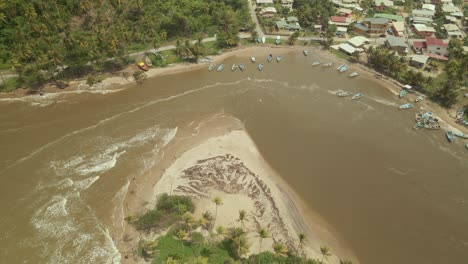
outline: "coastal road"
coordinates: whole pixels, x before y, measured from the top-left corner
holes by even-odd
[[[257,17],[255,11],[254,5],[251,0],[248,1],[249,7],[249,9],[252,20],[255,24],[256,25],[255,28],[259,36],[261,37],[265,36],[265,35],[260,25]]]

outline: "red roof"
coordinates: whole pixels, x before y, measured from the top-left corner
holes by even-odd
[[[427,45],[425,41],[416,41],[414,42],[413,43],[413,47],[415,48],[422,49],[426,49],[427,47]]]
[[[330,19],[332,22],[345,23],[347,22],[347,17],[331,16]]]
[[[443,40],[437,38],[431,37],[426,37],[427,46],[435,46],[448,47],[448,44],[444,43]]]
[[[444,56],[439,55],[430,53],[424,53],[424,55],[425,55],[432,58],[444,61],[448,61],[448,58]]]

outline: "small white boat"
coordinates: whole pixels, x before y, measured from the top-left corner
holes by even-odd
[[[239,66],[235,64],[233,64],[231,68],[232,71],[238,70],[237,69]]]
[[[222,71],[224,68],[224,64],[223,64],[219,65],[219,67],[217,69],[218,72]]]
[[[263,36],[261,39],[262,44],[265,44],[266,40],[265,36],[264,38]]]
[[[273,58],[272,54],[269,54],[268,58],[267,56],[267,61],[270,62],[271,62]]]
[[[323,64],[322,66],[325,67],[331,67],[332,65],[331,61],[330,63]]]
[[[258,70],[261,71],[263,69],[264,65],[263,64],[259,64],[258,66]]]
[[[211,64],[208,69],[210,71],[211,71],[217,66],[215,64]]]
[[[352,94],[351,92],[345,91],[341,91],[337,93],[337,96],[340,97],[344,97],[351,96]]]
[[[416,103],[419,102],[423,101],[425,98],[425,97],[421,95],[422,96],[418,96],[415,100]]]
[[[251,62],[254,63],[256,62],[256,57],[252,56],[251,58]]]
[[[349,69],[347,65],[343,65],[345,66],[343,67],[338,71],[340,72],[344,72],[348,70]]]
[[[245,65],[243,64],[239,64],[239,69],[242,71],[244,71],[245,67]]]
[[[349,77],[354,77],[358,76],[358,73],[356,72],[354,72],[350,74]]]
[[[309,51],[308,50],[304,50],[303,52],[304,56],[308,56],[309,55]]]
[[[449,141],[449,142],[453,142],[455,139],[454,135],[452,131],[447,131],[446,134],[446,136]]]
[[[343,64],[339,66],[335,69],[339,71],[344,67],[347,67],[345,66],[347,65]]]
[[[468,142],[466,145],[465,143],[465,148],[468,149]]]
[[[312,66],[315,66],[320,65],[321,62],[320,61],[316,61],[312,63]]]
[[[404,110],[404,109],[408,109],[413,107],[413,105],[409,103],[405,104],[404,104],[400,106],[399,105],[399,109]]]
[[[401,90],[399,94],[399,97],[402,98],[407,95],[408,92],[405,90]]]
[[[276,59],[277,62],[280,62],[282,60],[282,56],[277,56]]]
[[[359,93],[355,94],[352,98],[352,100],[356,100],[361,98],[365,95],[362,93]]]

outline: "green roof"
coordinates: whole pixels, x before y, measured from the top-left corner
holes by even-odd
[[[384,18],[395,21],[400,22],[404,22],[404,20],[403,16],[397,15],[388,14],[382,13],[378,13],[373,16],[376,18]]]
[[[276,24],[279,29],[295,30],[299,30],[301,29],[300,25],[293,23],[288,23],[288,22],[284,20],[279,20],[281,21],[277,21]]]

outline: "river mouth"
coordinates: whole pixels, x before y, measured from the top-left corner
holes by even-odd
[[[362,263],[393,263],[396,258],[402,263],[460,263],[468,258],[468,193],[466,151],[458,145],[447,143],[441,131],[412,131],[415,110],[397,111],[401,101],[378,82],[360,76],[354,79],[338,73],[334,67],[311,66],[312,62],[325,59],[313,53],[306,58],[299,50],[284,54],[281,63],[266,63],[266,54],[275,52],[275,48],[254,55],[266,65],[260,72],[248,60],[249,52],[224,60],[225,65],[242,62],[246,64],[246,71],[231,72],[229,67],[218,73],[203,69],[146,80],[141,86],[133,85],[121,91],[104,95],[89,94],[65,95],[49,105],[40,106],[23,102],[1,102],[2,145],[0,169],[2,181],[0,205],[4,212],[0,225],[3,234],[0,238],[0,256],[7,262],[32,261],[43,263],[71,262],[75,261],[106,262],[110,259],[119,260],[113,240],[118,239],[108,228],[119,221],[112,218],[124,202],[123,196],[131,195],[126,187],[132,179],[156,171],[164,146],[180,135],[182,130],[197,126],[197,122],[220,113],[239,119],[265,159],[290,186],[311,210],[319,214],[337,231]],[[340,89],[364,93],[365,97],[358,101],[338,97],[334,94]]]

